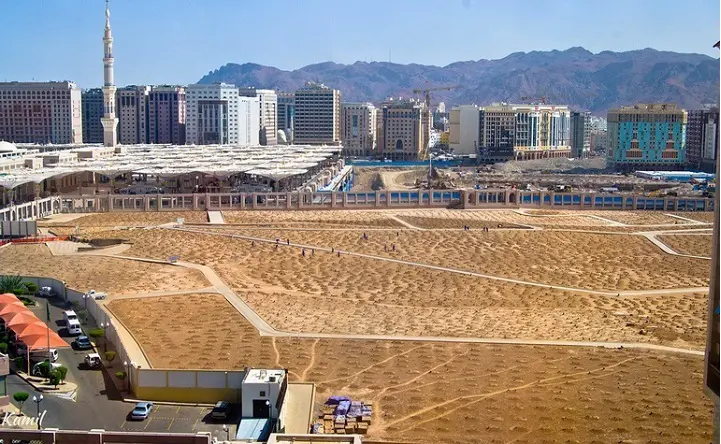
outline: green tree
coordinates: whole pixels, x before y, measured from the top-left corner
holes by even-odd
[[[39,372],[42,377],[48,377],[48,376],[50,372],[50,363],[47,359],[37,365]]]
[[[0,277],[0,293],[12,293],[16,295],[24,294],[27,290],[23,283],[23,279],[19,276],[8,276],[10,275]]]
[[[116,352],[114,351],[108,351],[104,353],[105,357],[109,364],[112,364],[112,362],[116,357]]]
[[[35,283],[29,282],[25,282],[24,285],[28,294],[32,295],[36,295],[39,289],[37,285]]]
[[[58,372],[59,377],[61,382],[64,382],[66,378],[68,372],[68,368],[64,366],[59,366],[61,367],[57,367],[54,371]]]
[[[93,328],[88,331],[88,336],[96,340],[100,338],[103,338],[105,335],[104,329],[100,328]]]
[[[61,377],[60,372],[57,369],[53,370],[49,373],[49,380],[50,384],[54,386],[55,390],[57,387],[60,383],[61,381]]]
[[[126,379],[127,373],[123,371],[119,371],[115,373],[116,378],[117,378],[122,381],[122,380]]]
[[[7,354],[8,346],[9,345],[5,342],[0,342],[0,353],[5,354]]]
[[[21,414],[22,412],[22,408],[24,404],[28,399],[29,397],[29,393],[25,392],[17,392],[13,394],[13,398],[18,404],[19,402],[19,410]]]

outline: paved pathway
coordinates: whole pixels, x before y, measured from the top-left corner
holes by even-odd
[[[392,219],[406,227],[415,230],[426,230],[423,228],[415,226],[395,215],[390,215],[389,218]]]
[[[225,224],[225,222],[221,211],[212,211],[208,210],[207,212],[208,218],[210,224]]]
[[[679,253],[674,250],[656,237],[658,235],[674,233],[674,231],[658,231],[654,232],[648,232],[636,233],[642,236],[648,239],[648,240],[668,254],[679,256],[692,258],[696,259],[711,260],[711,258],[707,257],[694,255]]]

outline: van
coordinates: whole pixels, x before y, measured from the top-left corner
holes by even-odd
[[[68,325],[71,320],[78,320],[77,314],[72,310],[68,310],[63,313],[63,319],[65,323],[66,327]]]
[[[90,353],[85,356],[84,361],[87,366],[92,369],[101,367],[102,362],[99,354],[95,353]]]
[[[49,355],[52,362],[56,362],[59,357],[58,351],[55,349],[50,349],[50,351],[41,349],[37,349],[30,352],[30,358],[33,360],[40,361],[47,360]]]
[[[69,335],[77,336],[78,335],[82,334],[82,330],[80,324],[77,320],[78,319],[70,319],[66,325],[67,331]]]

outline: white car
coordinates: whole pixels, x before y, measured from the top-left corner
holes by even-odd
[[[107,293],[96,292],[95,290],[91,290],[85,295],[87,296],[97,300],[101,300],[106,299],[107,295]]]
[[[47,286],[44,286],[39,289],[37,296],[42,297],[48,298],[53,297],[54,293],[51,287]]]

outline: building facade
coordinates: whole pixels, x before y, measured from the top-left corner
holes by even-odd
[[[103,93],[101,88],[93,88],[95,89],[83,90],[81,94],[82,122],[83,143],[103,143],[103,129],[101,121],[103,115]]]
[[[170,86],[166,85],[162,86],[153,87],[149,93],[147,98],[148,106],[147,112],[148,116],[148,143],[159,144],[167,144],[182,145],[186,143],[185,133],[186,129],[186,95],[185,88],[180,86]]]
[[[449,117],[449,148],[455,154],[477,154],[479,143],[479,108],[475,105],[462,105],[451,109]]]
[[[278,132],[277,116],[278,96],[274,90],[249,88],[240,88],[239,91],[240,96],[253,97],[258,97],[260,109],[259,114],[259,141],[260,145],[277,145],[277,130]]]
[[[132,85],[121,88],[116,91],[116,115],[118,119],[118,143],[123,144],[143,144],[149,142],[149,127],[148,96],[150,92],[150,86],[138,86]]]
[[[680,169],[684,167],[686,162],[686,137],[687,113],[673,104],[638,104],[609,110],[607,121],[608,145],[606,155],[608,166],[619,170],[630,171],[637,169],[655,169],[659,170]]]
[[[378,137],[384,139],[378,153],[386,159],[404,161],[411,161],[421,159],[426,150],[423,144],[428,141],[424,136],[424,122],[423,115],[425,111],[424,107],[419,101],[411,99],[407,100],[400,99],[383,102],[381,109],[382,121],[381,125],[382,131]]]
[[[72,82],[65,81],[61,82],[18,82],[0,83],[0,140],[17,143],[60,144],[83,143],[82,104],[81,90]]]
[[[292,130],[294,125],[295,109],[295,93],[289,92],[279,92],[277,95],[277,124],[278,130],[284,131],[288,142],[292,143]]]
[[[570,142],[571,150],[571,157],[580,158],[588,157],[590,150],[591,140],[590,142],[591,130],[591,116],[590,112],[580,112],[576,111],[571,113],[570,124],[571,138]]]
[[[295,92],[295,113],[293,135],[293,143],[300,144],[321,144],[336,145],[340,143],[341,139],[341,95],[339,91],[317,83],[310,82],[304,87]]]
[[[600,131],[596,132],[592,132],[590,137],[591,149],[592,153],[596,155],[601,154],[605,155],[607,149],[608,143],[608,136],[607,131]]]
[[[259,137],[259,99],[255,97],[240,97],[238,88],[233,85],[221,83],[207,85],[203,84],[189,85],[186,89],[186,105],[187,109],[186,124],[186,143],[202,145],[207,144],[257,145]]]
[[[698,169],[709,172],[715,172],[715,163],[718,147],[718,129],[719,111],[718,107],[705,107],[705,109],[687,111],[688,119],[686,134],[686,164],[689,169]]]
[[[341,113],[342,139],[344,155],[349,156],[375,156],[377,147],[376,142],[376,133],[377,111],[374,105],[370,103],[343,103]]]
[[[514,156],[518,159],[532,159],[552,157],[570,157],[570,114],[568,108],[564,106],[548,105],[513,105],[516,121],[515,129]]]
[[[498,106],[485,107],[479,110],[479,122],[478,126],[479,130],[478,142],[479,146],[478,155],[480,160],[487,162],[493,162],[510,160],[514,158],[515,133],[515,112],[512,107],[505,105],[496,105]]]

